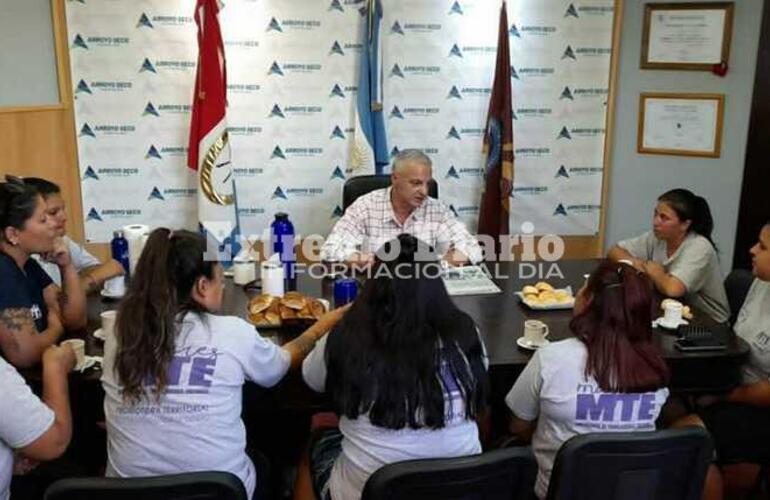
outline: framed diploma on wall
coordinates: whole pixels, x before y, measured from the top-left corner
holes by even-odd
[[[642,93],[640,97],[637,151],[643,154],[659,154],[718,158],[721,153],[721,141],[724,107],[724,94],[652,93]]]
[[[642,40],[641,69],[669,69],[710,71],[717,65],[728,63],[732,31],[734,2],[698,2],[696,3],[664,3],[646,4]]]

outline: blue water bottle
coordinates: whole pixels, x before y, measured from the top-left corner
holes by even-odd
[[[271,235],[273,252],[279,255],[280,259],[284,266],[285,276],[286,280],[293,280],[295,277],[294,270],[295,266],[294,243],[295,234],[293,225],[289,219],[286,213],[280,212],[275,214],[275,218],[271,225]]]
[[[113,234],[113,238],[111,242],[111,252],[112,258],[121,264],[125,271],[125,276],[129,276],[129,269],[130,265],[129,260],[129,248],[127,239],[124,236],[122,230],[116,230]]]

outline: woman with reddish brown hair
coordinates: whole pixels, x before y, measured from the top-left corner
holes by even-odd
[[[626,264],[603,261],[576,295],[574,316],[569,326],[576,337],[548,344],[536,352],[506,397],[506,403],[513,413],[511,431],[527,442],[531,437],[533,450],[539,469],[535,490],[539,498],[545,498],[555,457],[562,443],[575,435],[594,432],[654,431],[657,417],[668,396],[669,371],[661,352],[653,342],[651,324],[652,285],[647,276]]]

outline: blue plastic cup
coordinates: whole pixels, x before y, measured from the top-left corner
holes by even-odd
[[[339,279],[334,284],[334,291],[333,289],[335,307],[340,307],[351,302],[356,298],[358,290],[358,282],[354,279],[349,278],[345,279]]]

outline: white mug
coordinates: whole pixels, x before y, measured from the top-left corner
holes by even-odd
[[[73,369],[78,370],[85,365],[85,341],[82,339],[70,339],[64,341],[59,344],[64,345],[69,345],[73,350],[75,354],[76,358],[76,365]]]
[[[122,297],[125,293],[125,276],[116,276],[104,282],[104,286],[105,294],[109,296],[116,297]]]
[[[526,320],[524,323],[524,337],[525,341],[533,345],[538,345],[544,342],[549,333],[549,327],[541,321],[537,320]]]
[[[670,301],[665,304],[664,311],[664,315],[663,322],[669,325],[674,325],[678,326],[681,322],[683,313],[683,306],[680,302],[676,301]]]
[[[233,280],[235,284],[241,285],[245,285],[256,280],[256,262],[249,260],[234,260],[233,265]]]
[[[100,314],[101,322],[101,329],[103,334],[105,338],[114,334],[117,312],[116,310],[112,310],[108,311],[105,311]]]
[[[262,292],[273,296],[280,297],[284,296],[284,270],[283,265],[279,262],[268,260],[261,263],[261,270]]]

